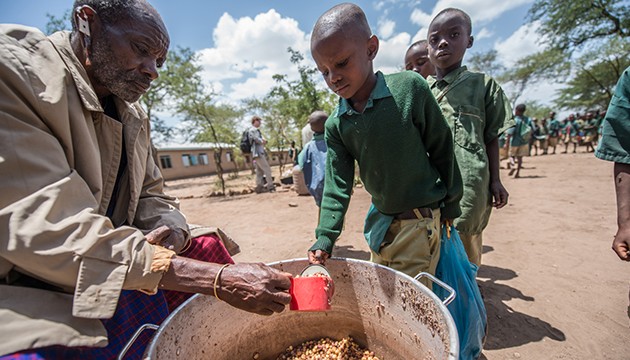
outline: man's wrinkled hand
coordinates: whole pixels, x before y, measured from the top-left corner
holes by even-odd
[[[269,315],[283,311],[286,305],[290,303],[291,297],[289,290],[291,283],[291,274],[277,270],[261,263],[240,263],[226,267],[221,274],[219,284],[217,291],[219,298],[233,306],[243,310],[263,315]]]
[[[165,225],[163,225],[152,231],[145,236],[148,242],[154,245],[159,245],[170,250],[179,251],[183,248],[186,241],[186,236],[183,230],[176,228],[171,228]]]

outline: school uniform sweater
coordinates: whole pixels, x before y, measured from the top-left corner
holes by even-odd
[[[387,75],[377,72],[377,82],[362,113],[356,112],[345,99],[341,99],[338,106],[326,123],[325,137],[328,148],[324,192],[321,208],[319,225],[316,231],[317,240],[310,250],[321,249],[331,254],[334,243],[340,234],[354,183],[355,161],[359,165],[361,182],[372,197],[372,203],[383,214],[396,214],[419,207],[441,208],[442,218],[456,218],[461,212],[459,205],[463,190],[462,180],[455,160],[451,133],[438,105],[423,78],[415,73],[409,72]]]

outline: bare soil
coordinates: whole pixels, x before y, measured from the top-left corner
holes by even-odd
[[[488,311],[489,332],[483,355],[487,359],[629,359],[630,323],[628,313],[630,264],[620,261],[610,248],[616,228],[616,212],[611,163],[596,159],[592,153],[579,153],[526,157],[520,179],[509,177],[506,169],[502,170],[502,179],[510,194],[509,205],[493,213],[488,227],[484,233],[484,253],[478,279]],[[241,262],[271,262],[276,260],[305,257],[307,249],[314,240],[314,230],[317,220],[317,208],[311,196],[300,196],[286,188],[274,193],[253,194],[225,197],[207,197],[211,192],[217,190],[215,177],[201,178],[168,182],[166,192],[181,198],[181,206],[191,223],[219,226],[239,242],[242,252],[234,260]],[[345,229],[334,251],[335,256],[369,259],[369,251],[362,233],[363,220],[370,203],[370,196],[360,187],[355,189],[345,224]],[[236,192],[254,184],[251,174],[245,173],[229,183]],[[274,176],[280,175],[274,167]]]

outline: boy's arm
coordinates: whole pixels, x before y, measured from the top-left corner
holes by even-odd
[[[349,205],[354,179],[354,164],[355,160],[343,144],[338,129],[327,124],[326,132],[327,155],[323,196],[321,204],[319,224],[316,230],[316,236],[317,240],[309,250],[309,259],[318,250],[324,251],[327,254],[331,254],[334,244],[341,232],[345,214]]]
[[[485,116],[484,141],[486,145],[486,153],[488,160],[490,176],[490,188],[493,198],[493,206],[498,209],[502,208],[507,204],[509,195],[507,191],[500,180],[498,148],[498,135],[515,126],[515,121],[512,115],[512,109],[509,101],[499,84],[491,78],[486,77]],[[511,139],[511,135],[509,133],[505,143],[509,145]]]
[[[459,203],[463,195],[463,183],[459,168],[455,158],[454,149],[454,144],[451,131],[436,100],[427,87],[427,94],[420,94],[417,96],[425,101],[415,101],[420,106],[424,105],[424,109],[418,109],[417,114],[421,114],[425,118],[418,122],[419,119],[414,119],[419,126],[424,144],[429,155],[429,160],[439,173],[441,179],[446,186],[447,192],[444,202],[444,206],[441,210],[441,215],[442,219],[455,219],[461,215],[461,210]]]
[[[618,229],[613,242],[612,248],[621,260],[630,261],[630,164],[615,162],[614,167],[614,179],[616,195],[617,209],[617,215]]]
[[[499,147],[498,136],[495,139],[486,144],[486,150],[489,164],[490,182],[490,188],[493,198],[492,206],[499,209],[507,205],[509,194],[500,181],[499,168]]]

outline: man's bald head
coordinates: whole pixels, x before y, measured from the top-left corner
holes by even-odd
[[[320,16],[315,25],[312,33],[311,42],[312,45],[323,39],[341,31],[349,33],[367,39],[372,35],[366,16],[362,9],[358,6],[351,3],[343,3],[333,7]]]
[[[145,0],[75,0],[73,7],[74,12],[82,6],[90,6],[97,14],[101,22],[106,26],[110,26],[122,20],[129,20],[143,22],[153,23],[160,27],[164,33],[168,32],[157,10]],[[75,16],[72,16],[72,23],[73,31],[77,31],[78,27]]]

